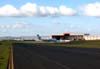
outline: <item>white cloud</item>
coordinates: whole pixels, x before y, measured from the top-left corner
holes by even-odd
[[[48,15],[46,8],[44,6],[40,6],[39,9],[39,13],[41,16],[45,16]]]
[[[67,16],[68,15],[75,15],[76,13],[76,11],[71,8],[69,8],[63,5],[62,4],[59,8],[60,14],[63,15]]]
[[[12,28],[24,28],[30,25],[28,23],[20,22],[16,22],[13,26],[12,24]]]
[[[6,5],[2,7],[0,7],[0,16],[19,16],[20,14],[20,13],[16,8],[11,5]]]
[[[58,8],[54,7],[44,6],[39,6],[39,14],[43,16],[51,15],[52,16],[58,15],[59,12]]]
[[[47,16],[48,15],[53,16],[58,15],[62,16],[63,15],[67,16],[76,14],[76,12],[71,8],[69,8],[65,6],[56,7],[44,6],[40,6],[34,3],[27,3],[23,5],[18,9],[11,5],[6,5],[2,7],[0,7],[0,16]]]
[[[60,12],[59,11],[57,8],[53,7],[46,7],[48,14],[52,15],[56,15]]]
[[[76,13],[76,11],[71,8],[67,8],[66,6],[60,6],[59,8],[55,7],[51,7],[47,6],[48,7],[40,6],[39,8],[40,12],[38,12],[42,15],[52,15],[53,16],[58,15],[62,16],[62,15],[66,16],[75,15]]]
[[[37,15],[38,11],[37,8],[37,4],[32,3],[28,3],[24,5],[20,8],[20,11],[25,15],[29,16],[33,16]]]
[[[81,6],[81,10],[82,10],[84,15],[91,16],[100,16],[100,3],[98,2],[94,2],[96,3],[87,4],[86,6],[82,7]]]
[[[30,24],[22,22],[17,22],[14,24],[9,24],[11,25],[6,24],[4,25],[0,25],[0,28],[3,29],[16,29],[21,28],[25,28],[29,26],[30,26]]]

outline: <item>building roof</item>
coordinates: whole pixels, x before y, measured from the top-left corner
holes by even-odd
[[[58,34],[56,35],[51,35],[54,36],[65,36],[62,34]]]

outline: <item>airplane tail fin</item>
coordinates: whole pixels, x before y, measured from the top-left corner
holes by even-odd
[[[37,37],[40,41],[41,40],[41,36],[38,34],[37,33]]]

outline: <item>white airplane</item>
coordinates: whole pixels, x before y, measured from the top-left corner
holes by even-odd
[[[51,42],[57,42],[60,43],[58,42],[64,43],[72,41],[70,40],[58,40],[54,38],[48,39],[42,39],[42,38],[38,33],[37,36],[38,40],[36,41],[40,41]]]
[[[38,41],[42,41],[49,42],[57,42],[59,40],[55,39],[51,38],[52,39],[43,39],[38,33],[37,35]]]

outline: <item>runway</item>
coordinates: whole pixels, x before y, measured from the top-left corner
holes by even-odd
[[[92,49],[87,48],[89,49],[85,48],[75,48],[69,47],[55,46],[51,46],[43,44],[41,45],[42,44],[23,43],[17,43],[13,44],[13,53],[14,69],[100,69],[100,49],[96,49],[90,48]]]

